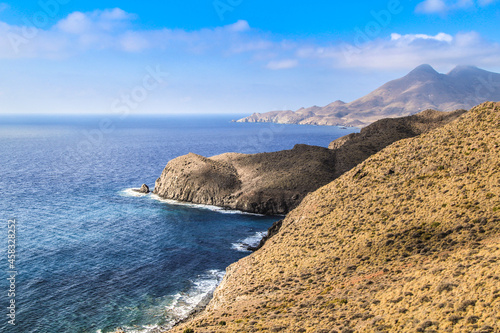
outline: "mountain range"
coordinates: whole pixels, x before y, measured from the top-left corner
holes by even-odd
[[[446,74],[439,73],[429,65],[426,64],[419,66],[403,77],[389,82],[380,87],[367,95],[349,103],[338,100],[323,107],[315,106],[294,111],[273,111],[265,113],[255,113],[245,118],[238,120],[238,122],[269,122],[295,124],[328,125],[363,127],[380,119],[412,115],[427,109],[432,109],[442,111],[451,111],[459,109],[469,109],[475,105],[488,101],[500,101],[500,74],[483,70],[473,66],[458,66]]]

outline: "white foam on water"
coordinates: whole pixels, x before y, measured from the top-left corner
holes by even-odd
[[[171,199],[166,199],[159,196],[153,193],[151,196],[152,199],[172,205],[182,206],[192,208],[201,209],[205,209],[225,214],[237,214],[246,215],[261,216],[265,215],[260,214],[245,212],[238,210],[233,210],[222,207],[211,205],[202,204],[198,204],[186,202],[179,201]]]
[[[199,277],[193,282],[193,286],[186,292],[176,294],[174,300],[171,305],[166,307],[167,312],[172,316],[171,325],[178,321],[187,317],[198,306],[208,302],[213,292],[222,280],[225,272],[216,270],[211,270]]]
[[[223,279],[225,272],[218,270],[209,270],[191,282],[191,287],[186,291],[178,293],[174,295],[170,295],[165,298],[167,301],[162,307],[161,311],[163,314],[164,323],[160,325],[142,325],[139,327],[122,327],[121,329],[127,333],[159,333],[172,328],[178,322],[186,318],[199,307],[203,306],[209,302],[213,292]],[[158,312],[157,310],[152,312]]]
[[[130,197],[143,197],[148,195],[149,194],[137,192],[138,189],[139,191],[139,188],[129,188],[119,192],[119,193],[121,196]]]
[[[232,249],[242,252],[251,252],[248,248],[249,246],[254,247],[258,246],[262,238],[267,235],[267,231],[262,231],[264,232],[256,232],[255,234],[248,237],[244,239],[240,240],[234,243],[232,243]]]
[[[203,204],[198,204],[186,202],[179,201],[171,199],[166,199],[159,196],[155,194],[149,193],[148,194],[144,193],[137,192],[138,188],[129,188],[119,192],[120,196],[131,197],[143,197],[148,196],[152,199],[171,205],[181,206],[198,209],[204,209],[225,214],[238,214],[243,215],[262,216],[266,215],[261,214],[246,212],[238,210],[233,210],[218,206]]]

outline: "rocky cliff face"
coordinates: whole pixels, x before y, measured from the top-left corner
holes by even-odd
[[[447,74],[441,74],[437,72],[429,65],[421,65],[402,78],[390,81],[369,94],[350,103],[339,101],[334,102],[324,107],[315,106],[308,108],[302,108],[296,111],[274,111],[266,113],[256,113],[250,116],[239,120],[241,122],[268,122],[302,124],[358,126],[365,126],[379,119],[405,116],[415,114],[427,109],[433,109],[443,111],[450,111],[460,109],[468,109],[475,105],[487,101],[500,101],[500,74],[486,71],[472,66],[458,66]]]
[[[231,194],[241,189],[241,182],[237,170],[229,161],[236,156],[229,154],[223,157],[210,159],[196,154],[191,153],[177,158],[168,163],[162,174],[155,182],[155,188],[153,193],[162,197],[182,201],[200,203],[221,206],[230,206]]]
[[[162,197],[176,200],[213,205],[250,212],[264,214],[284,214],[299,204],[306,194],[333,180],[332,168],[335,162],[335,152],[326,148],[303,145],[296,145],[293,149],[279,152],[250,155],[230,153],[208,158],[193,154],[189,154],[175,159],[168,163],[162,174],[155,184],[154,193]]]
[[[360,134],[350,134],[331,143],[329,149],[304,145],[297,145],[291,150],[251,155],[230,153],[208,158],[194,154],[182,156],[169,162],[155,184],[154,193],[165,198],[195,203],[213,205],[255,213],[266,214],[285,214],[298,205],[306,194],[327,184],[365,159],[395,141],[414,136],[443,125],[459,117],[464,111],[445,113],[428,110],[418,115],[403,118],[382,120],[363,129]]]
[[[197,333],[208,332],[494,332],[500,331],[500,281],[499,277],[500,240],[500,103],[486,103],[475,108],[456,121],[417,137],[399,141],[387,147],[329,184],[308,195],[300,205],[285,218],[279,232],[258,251],[230,266],[209,307],[194,319],[175,328],[172,332],[182,332],[188,328]]]

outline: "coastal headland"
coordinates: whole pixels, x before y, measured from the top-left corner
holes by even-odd
[[[457,332],[497,332],[500,328],[500,284],[498,263],[500,251],[500,104],[488,102],[477,106],[453,121],[414,137],[397,141],[374,154],[333,181],[306,196],[298,206],[286,216],[279,231],[259,250],[228,267],[224,278],[206,309],[190,320],[175,327],[172,332]]]
[[[192,153],[177,158],[169,162],[156,182],[153,193],[163,198],[200,204],[214,205],[253,213],[274,215],[287,213],[299,205],[307,194],[329,183],[370,156],[396,141],[416,136],[446,124],[458,118],[465,110],[446,112],[427,110],[412,116],[380,120],[362,129],[360,133],[350,134],[332,142],[328,148],[299,144],[290,150],[249,155],[234,153],[228,153],[208,158]]]

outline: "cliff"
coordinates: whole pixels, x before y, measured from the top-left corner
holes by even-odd
[[[398,141],[372,156],[334,181],[307,196],[300,205],[285,218],[279,231],[258,251],[230,266],[207,309],[192,320],[175,328],[172,332],[248,332],[494,332],[500,331],[500,284],[498,263],[500,251],[500,103],[486,103],[472,109],[456,121],[416,137]]]
[[[500,101],[500,74],[486,71],[472,66],[458,66],[447,74],[440,74],[428,65],[421,65],[413,70],[404,77],[388,82],[367,95],[349,103],[337,101],[323,107],[314,106],[293,111],[275,111],[264,113],[255,113],[248,117],[238,120],[240,122],[267,122],[324,125],[365,126],[379,119],[405,116],[415,114],[427,109],[433,109],[443,111],[450,111],[458,109],[469,109],[473,106],[486,101]]]
[[[155,184],[154,193],[165,198],[195,203],[213,205],[255,213],[268,214],[285,214],[297,206],[307,194],[330,182],[368,157],[395,141],[415,136],[452,121],[461,115],[464,111],[446,113],[428,110],[417,115],[402,118],[381,120],[365,128],[358,134],[350,134],[331,143],[330,149],[304,145],[296,145],[293,149],[278,152],[249,155],[230,153],[208,158],[192,153],[175,159],[169,162]]]
[[[250,155],[229,153],[207,158],[194,154],[189,154],[175,159],[169,162],[155,185],[154,193],[162,197],[182,201],[213,205],[255,213],[268,214],[285,214],[300,203],[306,194],[328,183],[334,179],[332,168],[335,162],[335,154],[332,150],[320,147],[303,145],[296,145],[293,149],[283,151]]]

